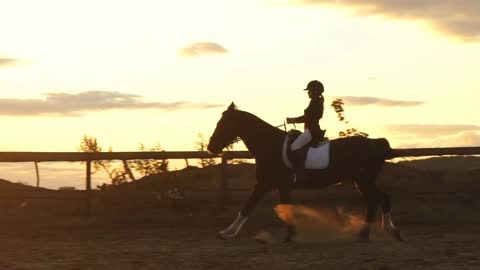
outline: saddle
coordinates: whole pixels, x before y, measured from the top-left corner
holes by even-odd
[[[284,162],[287,167],[292,168],[292,163],[299,162],[305,162],[305,169],[323,169],[328,167],[329,159],[329,147],[330,141],[325,137],[321,140],[317,142],[312,142],[306,145],[299,150],[297,155],[292,154],[291,145],[302,133],[297,130],[290,130],[287,134],[284,144],[283,155],[282,153]],[[325,130],[322,130],[323,134],[325,134]]]

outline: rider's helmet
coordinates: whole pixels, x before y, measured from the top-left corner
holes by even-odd
[[[310,81],[307,86],[304,90],[315,90],[319,92],[319,94],[322,94],[324,91],[324,87],[322,83],[317,80],[312,80],[314,81]]]

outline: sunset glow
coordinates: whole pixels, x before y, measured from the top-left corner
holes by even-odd
[[[326,136],[333,138],[346,127],[339,123],[334,112],[328,105],[335,98],[343,98],[350,125],[375,137],[386,137],[394,147],[480,146],[478,63],[480,59],[478,16],[480,5],[477,1],[395,1],[391,0],[333,1],[314,0],[306,1],[246,1],[224,0],[192,1],[63,1],[57,0],[35,1],[21,0],[2,5],[0,57],[0,116],[3,128],[0,145],[1,151],[76,151],[84,133],[96,137],[107,147],[111,146],[114,151],[136,151],[140,142],[149,145],[160,144],[166,150],[193,150],[198,132],[209,137],[222,113],[233,100],[242,109],[251,112],[273,125],[281,125],[287,116],[300,116],[308,101],[306,93],[302,90],[310,80],[320,80],[325,84],[326,110],[320,125],[327,130]]]

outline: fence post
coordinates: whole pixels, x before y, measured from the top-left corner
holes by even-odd
[[[86,215],[89,216],[91,215],[91,162],[92,161],[88,160],[86,162]]]
[[[36,178],[37,182],[36,180],[36,187],[38,188],[40,185],[40,180],[39,171],[38,162],[36,161],[33,163],[35,164]]]
[[[220,183],[219,206],[220,208],[224,206],[228,203],[229,198],[228,189],[228,181],[226,172],[227,168],[227,163],[228,159],[223,156],[222,155],[221,162]]]

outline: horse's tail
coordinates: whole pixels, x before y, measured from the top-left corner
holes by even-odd
[[[401,157],[401,155],[397,150],[390,148],[390,149],[389,153],[385,156],[385,160],[393,159],[399,157]]]
[[[400,156],[398,152],[394,149],[391,148],[389,143],[387,139],[383,138],[378,138],[380,139],[374,139],[374,143],[375,153],[377,157],[381,159],[386,160],[392,159]]]

